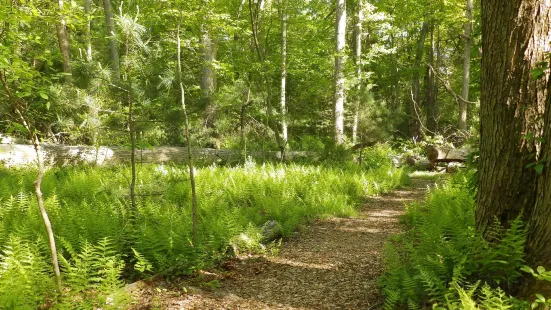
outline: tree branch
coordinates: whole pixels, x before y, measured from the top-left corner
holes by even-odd
[[[479,102],[474,102],[470,101],[455,93],[449,84],[449,82],[443,79],[429,63],[426,64],[433,73],[442,83],[447,91],[455,98],[456,102],[462,101],[466,103],[472,104],[476,104]]]

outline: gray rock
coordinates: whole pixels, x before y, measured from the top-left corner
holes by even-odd
[[[270,220],[261,226],[262,240],[263,242],[267,242],[275,240],[281,238],[282,236],[281,226],[277,221],[273,220]]]

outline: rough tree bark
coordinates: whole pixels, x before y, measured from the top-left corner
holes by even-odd
[[[59,18],[58,22],[56,24],[56,30],[60,52],[62,56],[62,64],[63,72],[67,74],[65,78],[66,83],[71,81],[71,72],[72,74],[71,62],[70,49],[69,36],[67,31],[65,18],[63,13],[64,7],[64,0],[58,0]]]
[[[420,81],[421,73],[421,65],[422,61],[425,42],[429,27],[428,22],[423,22],[421,30],[419,35],[419,39],[417,45],[415,62],[414,67],[414,71],[412,81],[412,91],[410,103],[408,107],[409,127],[409,133],[412,138],[417,139],[422,138],[421,123],[419,116],[419,106],[421,98],[421,85]]]
[[[471,46],[472,20],[473,3],[472,0],[467,0],[466,5],[466,10],[465,15],[466,21],[464,25],[464,43],[463,76],[462,97],[466,100],[459,100],[459,119],[458,128],[463,131],[467,130],[467,102],[465,102],[469,100],[470,76]]]
[[[529,232],[526,253],[526,262],[533,266],[543,266],[551,268],[551,179],[548,159],[551,154],[550,140],[551,136],[551,105],[549,73],[545,73],[542,78],[535,80],[531,78],[530,71],[543,61],[549,61],[546,52],[551,42],[551,4],[546,0],[518,0],[512,1],[482,0],[482,49],[481,108],[480,113],[481,129],[478,198],[476,213],[476,228],[484,234],[495,217],[505,227],[521,213],[528,222]],[[542,163],[543,173],[539,176],[536,170],[526,166],[536,162]],[[543,138],[545,142],[541,145],[539,138]]]
[[[362,47],[363,31],[362,24],[364,19],[363,10],[363,0],[358,0],[357,7],[357,18],[356,29],[355,46],[355,54],[356,76],[357,80],[355,101],[354,106],[354,115],[352,131],[352,142],[356,145],[357,140],[359,121],[359,116],[361,103],[362,81]]]
[[[344,143],[344,112],[345,90],[345,83],[344,68],[346,57],[344,52],[346,43],[345,37],[346,33],[346,0],[336,0],[336,38],[335,71],[335,93],[334,98],[335,102],[334,109],[334,115],[335,119],[334,123],[335,133],[335,139],[337,144],[341,144]]]
[[[110,59],[113,75],[114,80],[118,82],[120,79],[120,68],[119,59],[118,44],[116,40],[115,26],[114,23],[112,9],[110,0],[103,0],[103,4],[105,21],[107,28],[109,39]]]

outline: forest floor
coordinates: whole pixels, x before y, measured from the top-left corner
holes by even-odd
[[[333,218],[316,221],[282,244],[277,256],[254,256],[232,260],[225,264],[225,270],[220,272],[205,272],[200,278],[201,282],[186,281],[178,284],[173,283],[165,287],[148,285],[134,288],[132,295],[137,298],[133,309],[313,309],[381,309],[383,300],[378,288],[377,279],[383,272],[383,250],[385,242],[391,235],[400,233],[401,227],[399,217],[403,212],[406,204],[423,199],[427,188],[433,181],[413,178],[411,186],[381,196],[368,198],[359,215],[352,218]]]

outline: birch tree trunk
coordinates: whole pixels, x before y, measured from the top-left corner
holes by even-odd
[[[357,9],[356,39],[355,54],[356,75],[357,81],[356,90],[356,94],[354,106],[354,115],[352,131],[352,140],[353,144],[357,144],[357,140],[359,121],[359,115],[361,103],[362,81],[362,47],[363,31],[362,24],[364,19],[363,12],[363,0],[358,0]]]
[[[346,59],[344,53],[346,42],[345,38],[346,30],[346,0],[336,0],[336,44],[335,67],[335,97],[334,115],[335,119],[334,123],[335,133],[335,139],[337,144],[344,144],[344,113],[345,91],[345,84],[344,67]]]
[[[62,57],[62,64],[63,72],[67,74],[65,78],[66,83],[72,80],[71,76],[72,70],[71,65],[70,46],[68,33],[67,31],[65,18],[63,13],[64,9],[64,0],[58,0],[58,4],[59,14],[58,21],[56,24],[56,29],[58,41],[59,46]]]
[[[256,52],[258,59],[262,66],[263,70],[261,73],[266,89],[266,98],[265,96],[267,118],[266,119],[266,127],[270,128],[274,132],[275,138],[281,153],[282,159],[284,156],[284,150],[285,146],[282,140],[279,126],[278,126],[273,117],[272,98],[272,88],[268,65],[266,58],[266,49],[261,49],[259,41],[259,33],[260,13],[264,7],[264,1],[258,1],[253,4],[253,0],[248,0],[253,44],[254,49]]]
[[[286,89],[287,67],[287,18],[288,18],[285,7],[286,1],[284,0],[279,0],[282,32],[282,41],[281,56],[282,60],[281,67],[281,102],[280,100],[281,116],[282,140],[284,149],[286,149],[288,142],[287,114],[286,109]]]
[[[205,17],[206,22],[201,25],[201,46],[202,50],[201,81],[202,100],[205,107],[204,111],[204,124],[206,128],[215,131],[216,123],[216,114],[217,112],[215,99],[216,79],[216,72],[214,68],[214,64],[216,57],[216,47],[209,33],[208,28],[209,0],[203,0],[201,4],[207,8],[207,14]],[[214,139],[218,139],[218,134],[215,132],[211,133]],[[218,145],[220,141],[216,141]]]
[[[84,8],[87,21],[86,30],[85,37],[86,35],[86,57],[88,62],[92,62],[92,54],[91,33],[91,0],[85,0],[85,6]]]
[[[469,99],[470,72],[471,50],[472,17],[473,5],[472,0],[467,0],[465,16],[466,17],[466,21],[464,25],[464,48],[463,71],[463,75],[462,98],[459,102],[459,122],[458,126],[459,130],[463,131],[467,130],[467,102]]]
[[[111,4],[111,0],[103,0],[103,4],[105,21],[107,28],[109,39],[110,61],[114,80],[118,82],[120,79],[120,66],[119,59],[118,44],[116,40],[116,35]]]

